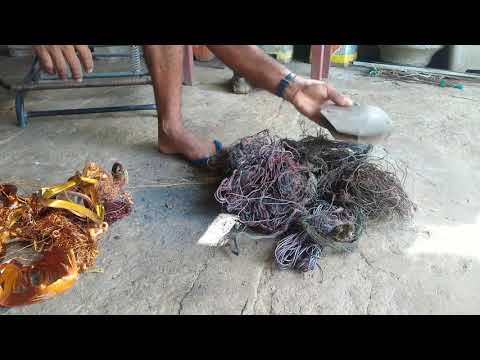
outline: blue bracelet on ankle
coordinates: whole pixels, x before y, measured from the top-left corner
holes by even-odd
[[[286,89],[290,84],[290,83],[297,75],[293,73],[290,73],[284,77],[280,82],[275,93],[278,96],[282,98],[284,97],[284,93]]]

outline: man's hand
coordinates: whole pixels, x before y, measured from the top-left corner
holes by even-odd
[[[322,107],[326,102],[331,101],[340,106],[349,106],[353,105],[352,100],[341,94],[330,84],[316,80],[302,78],[298,77],[291,85],[291,89],[287,89],[286,97],[297,109],[301,113],[321,126],[328,127],[320,113]]]
[[[77,81],[82,81],[83,74],[82,67],[88,73],[93,70],[93,61],[91,52],[87,45],[33,45],[33,49],[36,55],[38,56],[42,70],[52,75],[57,74],[63,80],[67,80],[67,67],[70,67],[73,79]]]

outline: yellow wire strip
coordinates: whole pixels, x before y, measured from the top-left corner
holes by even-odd
[[[83,176],[76,176],[64,183],[41,189],[41,195],[46,201],[47,206],[54,208],[63,209],[70,211],[75,214],[86,217],[98,224],[102,224],[104,217],[104,206],[98,203],[98,199],[94,190],[91,186],[96,184],[98,180]],[[82,182],[88,184],[86,191],[95,207],[96,213],[81,205],[66,200],[50,199],[60,193],[78,185]]]

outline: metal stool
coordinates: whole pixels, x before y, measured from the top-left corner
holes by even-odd
[[[117,112],[147,110],[156,110],[156,104],[114,106],[104,107],[50,110],[34,111],[29,112],[25,108],[25,96],[28,91],[53,90],[68,89],[146,85],[151,85],[151,81],[148,70],[143,66],[142,61],[143,55],[141,51],[141,47],[137,45],[130,45],[128,53],[122,54],[94,54],[94,58],[103,58],[128,57],[130,61],[130,71],[104,72],[93,73],[84,75],[82,84],[74,81],[64,81],[59,79],[58,76],[50,76],[43,73],[40,68],[38,58],[35,56],[29,71],[21,84],[12,88],[16,93],[15,103],[17,120],[20,127],[25,128],[28,124],[29,119],[35,117],[98,113]],[[193,55],[191,45],[186,45],[184,64],[184,84],[189,85],[193,85]]]

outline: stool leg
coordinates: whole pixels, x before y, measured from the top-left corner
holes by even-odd
[[[185,45],[184,55],[183,68],[183,77],[184,81],[183,82],[185,85],[192,86],[194,78],[193,73],[194,64],[193,61],[193,50],[192,45]]]
[[[24,101],[24,93],[22,92],[17,92],[15,101],[16,113],[18,125],[22,128],[26,128],[26,127],[28,123],[28,115],[26,111],[25,112]]]
[[[312,45],[311,49],[312,53],[311,76],[312,79],[320,80],[324,80],[328,79],[330,63],[331,47],[330,45]]]
[[[331,46],[329,45],[324,45],[323,60],[323,64],[321,76],[323,76],[321,78],[325,80],[328,80],[329,74],[330,65],[331,61],[330,62],[331,54]]]

